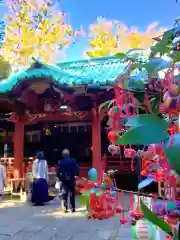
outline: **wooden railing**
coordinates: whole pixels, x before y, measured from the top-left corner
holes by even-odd
[[[111,170],[109,169],[118,170],[118,174],[124,175],[127,174],[135,174],[135,168],[136,170],[135,161],[133,165],[133,170],[131,166],[131,162],[130,160],[122,159],[118,158],[120,157],[114,156],[108,156],[107,159],[106,166],[106,170]],[[88,171],[91,167],[91,164],[89,163],[80,163],[80,176],[83,177],[87,177]]]
[[[119,170],[119,174],[135,174],[135,162],[133,162],[133,169],[131,165],[131,160],[123,159],[121,158],[120,160],[119,156],[108,156],[107,159],[107,170],[111,169],[115,169]]]
[[[80,166],[80,177],[87,177],[88,176],[88,172],[91,167],[91,164],[89,163],[81,163]]]

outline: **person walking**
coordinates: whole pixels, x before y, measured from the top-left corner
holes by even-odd
[[[36,206],[40,206],[42,205],[46,202],[50,201],[50,198],[48,192],[48,166],[44,156],[44,152],[37,152],[36,158],[33,163],[32,168],[33,181],[32,186],[32,193],[31,200]]]
[[[4,194],[4,190],[6,179],[6,171],[4,166],[0,161],[0,201],[2,199]]]
[[[70,152],[67,148],[62,151],[62,155],[63,159],[59,161],[57,169],[57,176],[60,182],[62,182],[63,201],[66,214],[68,211],[68,196],[70,196],[70,203],[72,212],[75,212],[75,182],[76,176],[79,176],[79,167],[75,159],[70,157]]]

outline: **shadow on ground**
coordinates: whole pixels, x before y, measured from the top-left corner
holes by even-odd
[[[57,200],[45,206],[39,207],[33,207],[29,204],[16,201],[5,201],[0,203],[0,240],[41,240],[39,239],[48,240],[54,240],[58,239],[67,240],[88,240],[93,238],[97,240],[108,239],[114,239],[120,226],[119,221],[119,217],[118,215],[109,219],[100,221],[96,220],[87,220],[86,215],[85,208],[80,206],[78,198],[76,199],[77,209],[77,213],[72,213],[70,212],[66,214],[60,209],[60,204]],[[122,239],[128,239],[127,237]]]

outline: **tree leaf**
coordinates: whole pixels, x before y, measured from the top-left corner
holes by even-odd
[[[175,229],[173,233],[173,240],[179,240],[180,238],[180,236],[177,230]]]
[[[161,219],[155,214],[144,204],[142,200],[140,200],[141,209],[143,213],[145,218],[161,229],[163,231],[171,236],[173,236],[172,229],[171,231],[171,226],[165,222]]]
[[[100,111],[107,105],[111,103],[112,103],[113,100],[109,100],[107,101],[106,101],[101,104],[100,103],[99,110]]]
[[[169,67],[169,62],[161,58],[153,58],[151,59],[145,64],[143,66],[147,71],[149,75],[151,75],[156,72],[167,68]]]
[[[164,120],[153,114],[139,114],[141,115],[136,115],[132,117],[129,117],[127,122],[126,125],[126,126],[135,127],[142,125],[150,126],[154,126],[154,125],[165,130],[168,129],[168,123],[164,121]]]
[[[151,106],[151,110],[153,114],[157,115],[159,112],[159,105],[161,102],[161,100],[159,96],[156,97],[150,101]]]
[[[115,56],[121,59],[123,59],[127,56],[123,53],[121,52],[116,54],[115,55]]]
[[[79,198],[79,200],[81,205],[86,205],[88,197],[83,195],[82,193]]]
[[[135,94],[134,92],[134,96],[140,103],[144,103],[144,101],[145,96],[144,92],[136,92]]]
[[[131,144],[132,145],[146,145],[150,144],[157,143],[164,141],[169,137],[168,133],[162,128],[158,126],[152,125],[141,125],[130,129],[124,135],[119,137],[116,142],[116,144],[123,145]]]
[[[180,61],[180,52],[178,51],[174,51],[171,56],[173,59],[173,60],[175,63]]]
[[[146,88],[144,81],[141,79],[136,79],[130,78],[128,82],[128,88],[138,90],[145,90],[145,86]]]

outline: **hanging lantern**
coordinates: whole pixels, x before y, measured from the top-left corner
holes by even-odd
[[[136,226],[133,227],[133,239],[142,240],[144,239],[149,240],[155,240],[156,238],[156,228],[152,223],[147,220],[143,219],[144,220],[139,220],[136,222]]]

